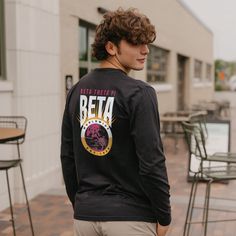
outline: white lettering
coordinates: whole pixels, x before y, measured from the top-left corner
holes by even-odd
[[[112,122],[112,113],[113,109],[114,97],[108,97],[105,108],[103,115],[103,117],[104,121],[108,122],[108,123],[111,128]]]
[[[89,120],[90,118],[94,118],[95,116],[95,106],[96,96],[89,96],[88,111],[88,116]]]
[[[103,120],[108,123],[108,124],[111,128],[112,125],[112,116],[114,100],[114,97],[96,96],[91,96],[87,97],[86,95],[80,95],[80,124],[82,127],[84,123],[89,119],[97,117],[98,118]]]
[[[87,100],[88,100],[86,96],[84,95],[80,95],[80,122],[81,126],[83,125],[87,117],[87,107],[86,109],[87,105]]]
[[[100,96],[98,96],[97,99],[99,101],[98,106],[98,117],[101,118],[102,118],[102,111],[103,113],[102,109],[103,107],[103,103],[106,99],[106,97]]]

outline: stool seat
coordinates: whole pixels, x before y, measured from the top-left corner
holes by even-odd
[[[14,160],[0,160],[0,170],[7,170],[14,167],[18,166],[19,164],[22,160],[20,159],[16,159]]]

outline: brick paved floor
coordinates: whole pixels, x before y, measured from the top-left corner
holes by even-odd
[[[72,224],[72,209],[63,190],[52,190],[44,194],[39,195],[30,202],[31,206],[34,226],[36,236],[68,236],[73,235]],[[169,231],[168,236],[181,236],[183,233],[183,227],[190,188],[191,184],[186,181],[188,159],[188,155],[183,142],[180,139],[178,152],[175,155],[173,145],[173,140],[165,138],[164,141],[164,145],[166,154],[169,177],[171,188],[171,197],[173,217],[172,223]],[[209,236],[236,236],[236,222],[226,222],[214,224],[216,223],[209,224]],[[15,207],[17,231],[17,236],[26,236],[30,235],[27,217],[27,211],[22,208],[22,205],[16,204]],[[232,182],[229,184],[214,184],[212,188],[212,195],[217,196],[227,196],[236,199],[236,181]],[[9,209],[6,210],[0,213],[0,225],[0,236],[11,236],[12,232],[11,225],[9,221]],[[222,207],[226,207],[227,209],[236,210],[236,202],[216,201],[212,201],[212,206]],[[199,236],[203,235],[201,224],[192,226],[192,236]],[[219,219],[227,216],[224,212],[222,213],[213,211],[209,214],[211,219]],[[197,203],[202,203],[205,185],[203,182],[199,188]],[[199,219],[201,216],[201,210],[197,210],[196,214],[193,216]],[[229,213],[228,217],[232,217],[232,213]]]
[[[72,213],[70,204],[65,196],[56,195],[52,194],[40,194],[30,202],[35,233],[36,236],[69,236],[73,235],[72,230]],[[17,235],[22,236],[27,236],[32,234],[29,227],[29,222],[27,216],[27,210],[20,204],[15,205],[16,221],[16,229]],[[9,209],[0,213],[0,219],[2,218],[6,220],[0,223],[0,236],[8,236],[12,235],[12,230],[10,222],[6,221],[10,216]]]

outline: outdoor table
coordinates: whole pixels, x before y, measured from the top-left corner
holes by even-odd
[[[0,143],[5,143],[10,141],[14,141],[24,137],[25,133],[23,129],[15,128],[0,127]]]
[[[186,122],[190,121],[192,117],[203,116],[207,115],[207,112],[203,110],[201,111],[183,111],[171,112],[167,112],[160,116],[160,121],[163,122],[170,122],[177,123]]]
[[[205,101],[206,102],[201,102],[198,104],[193,105],[193,110],[197,111],[201,110],[205,110],[207,113],[208,118],[211,119],[216,119],[220,117],[221,110],[222,106],[220,102],[212,101],[209,102]]]

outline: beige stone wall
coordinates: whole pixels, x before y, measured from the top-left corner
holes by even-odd
[[[60,159],[59,160],[60,152],[61,103],[60,72],[60,36],[59,31],[60,27],[59,18],[59,0],[53,0],[47,1],[39,0],[35,1],[31,0],[5,0],[6,51],[7,79],[0,84],[0,109],[2,115],[22,115],[27,117],[28,121],[26,137],[26,141],[21,147],[21,151],[23,162],[24,175],[29,198],[32,198],[38,194],[56,186],[60,186],[62,183]],[[22,182],[20,180],[19,169],[15,168],[11,173],[12,202],[24,202]],[[9,203],[7,195],[6,181],[4,176],[0,176],[0,186],[3,186],[0,195],[0,209],[7,207]],[[1,145],[0,152],[4,154],[4,158],[11,158],[15,157],[16,146],[11,146],[14,155],[5,155],[4,149],[6,145]],[[9,149],[11,145],[7,145]]]
[[[66,96],[65,91],[65,75],[72,75],[74,84],[77,80],[78,76],[78,45],[79,47],[78,38],[78,16],[74,12],[78,6],[74,0],[69,1],[65,0],[61,0],[60,3],[60,47],[61,55],[60,59],[61,65],[61,81],[62,107],[64,107],[65,100]],[[62,111],[63,113],[63,108]]]

